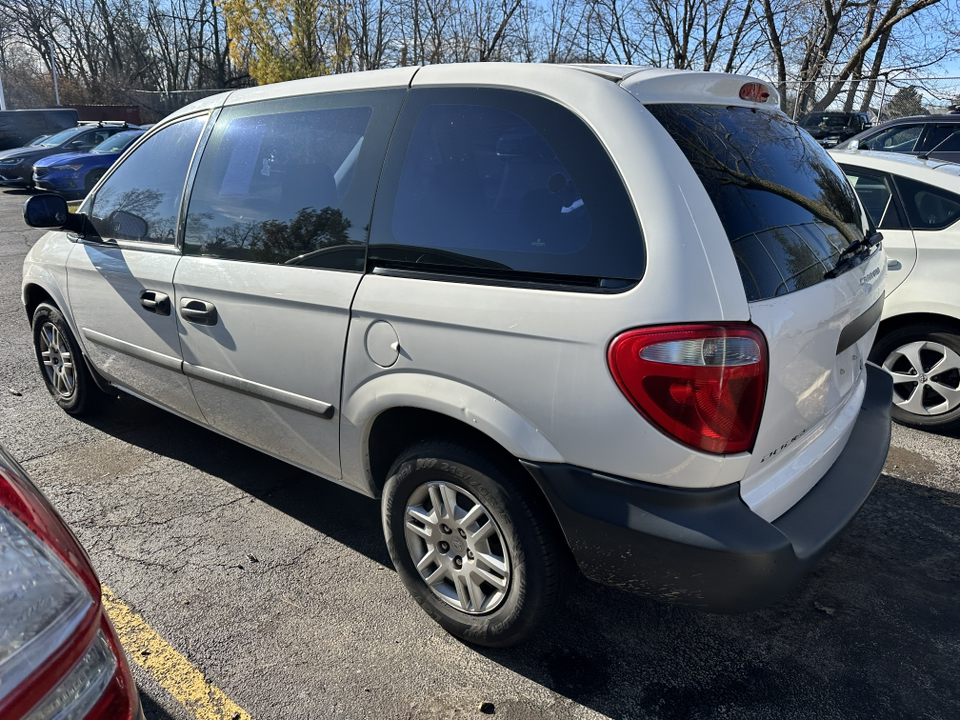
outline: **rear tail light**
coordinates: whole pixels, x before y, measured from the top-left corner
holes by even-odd
[[[89,712],[103,695],[116,671],[117,660],[103,633],[98,631],[93,642],[81,658],[52,690],[25,716],[23,720],[59,720],[68,718],[80,720],[89,717]]]
[[[771,95],[770,88],[759,82],[748,82],[743,85],[739,92],[740,99],[750,101],[764,103],[770,99]]]
[[[4,720],[87,720],[130,718],[137,712],[138,702],[127,664],[100,602],[100,584],[84,551],[54,510],[13,461],[0,448],[0,679],[0,717]]]
[[[618,387],[639,412],[668,435],[696,449],[711,453],[730,454],[752,450],[761,416],[767,380],[766,342],[761,332],[752,325],[682,325],[631,330],[615,338],[608,351],[608,364]]]

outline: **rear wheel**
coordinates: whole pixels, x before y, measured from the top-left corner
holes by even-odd
[[[383,525],[390,555],[404,584],[423,609],[451,634],[471,643],[496,647],[514,645],[532,634],[560,604],[566,572],[564,551],[551,524],[538,512],[532,498],[500,467],[472,449],[455,442],[437,440],[418,443],[407,450],[393,463],[383,494]]]
[[[960,427],[960,336],[937,325],[916,325],[895,330],[882,337],[875,345],[870,358],[892,376],[894,384],[892,415],[897,422],[915,428],[931,430],[951,430]]]
[[[71,415],[81,415],[95,409],[106,397],[93,382],[79,348],[61,312],[54,306],[44,303],[35,308],[32,323],[35,352],[46,387],[61,408]]]

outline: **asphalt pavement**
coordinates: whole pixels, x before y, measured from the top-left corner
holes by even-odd
[[[959,718],[960,696],[960,439],[895,427],[890,456],[877,488],[835,547],[794,591],[769,609],[741,616],[718,616],[659,604],[581,580],[545,632],[518,649],[492,650],[468,646],[443,633],[406,594],[384,549],[378,504],[127,396],[93,419],[73,419],[58,409],[42,385],[19,295],[22,257],[42,233],[25,227],[19,211],[27,191],[0,190],[0,442],[24,465],[86,545],[104,583],[214,685],[254,718],[520,719],[575,718]],[[136,665],[135,672],[148,720],[188,720],[197,716],[176,700],[163,678]]]

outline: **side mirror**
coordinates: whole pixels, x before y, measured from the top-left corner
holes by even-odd
[[[141,240],[147,236],[148,230],[148,223],[144,218],[129,212],[122,210],[116,210],[110,217],[109,221],[113,236],[120,239]]]
[[[59,195],[47,193],[28,198],[23,207],[24,220],[28,226],[40,228],[63,228],[67,223],[69,214],[66,201]]]
[[[860,140],[852,140],[848,143],[847,148],[849,150],[855,150],[859,149]]]

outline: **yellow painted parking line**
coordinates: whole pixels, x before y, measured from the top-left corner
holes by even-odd
[[[207,681],[204,675],[161,637],[137,614],[105,586],[102,590],[104,605],[130,659],[148,671],[158,683],[199,720],[252,720],[251,715],[236,704],[220,689]]]

